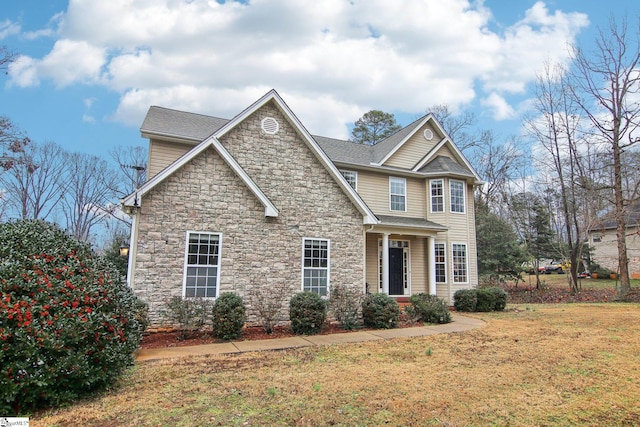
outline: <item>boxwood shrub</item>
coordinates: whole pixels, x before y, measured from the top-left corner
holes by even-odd
[[[454,306],[456,311],[465,312],[475,312],[477,305],[477,296],[476,289],[462,289],[454,292]]]
[[[303,334],[308,335],[317,334],[321,329],[326,319],[327,311],[327,304],[325,300],[320,297],[317,293],[305,291],[294,295],[290,301],[290,306],[289,315],[293,332],[297,334]]]
[[[508,294],[505,290],[499,287],[488,287],[486,288],[470,289],[458,290],[454,295],[454,306],[457,311],[466,312],[478,312],[503,311],[506,307]]]
[[[230,340],[240,337],[245,321],[245,308],[243,300],[239,295],[229,292],[225,292],[218,297],[212,307],[212,332],[215,337],[225,340]]]
[[[138,347],[141,337],[141,328],[136,318],[136,298],[112,264],[93,254],[89,246],[76,240],[57,226],[43,221],[24,220],[0,224],[0,349],[0,415],[25,413],[44,406],[55,406],[94,392],[112,383],[134,360],[133,353]]]
[[[451,322],[452,318],[448,305],[441,299],[434,295],[430,295],[425,293],[418,293],[410,297],[409,300],[413,307],[413,312],[416,316],[418,321],[429,323],[443,324]]]
[[[388,295],[380,293],[373,293],[368,295],[367,295],[362,304],[362,315],[365,326],[380,329],[390,329],[396,327],[400,316],[400,309],[396,300]]]

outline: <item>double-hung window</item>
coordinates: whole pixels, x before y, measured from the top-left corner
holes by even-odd
[[[183,297],[203,297],[212,298],[217,297],[220,272],[220,251],[221,235],[217,233],[197,232],[187,232],[187,239],[185,253],[185,261]]]
[[[303,241],[303,255],[302,284],[302,290],[314,292],[322,296],[326,296],[329,288],[329,263],[330,249],[329,240],[321,239],[311,239],[305,238]]]
[[[465,183],[462,181],[450,180],[449,184],[450,188],[450,211],[456,213],[465,213]]]
[[[444,212],[444,183],[442,179],[436,180],[430,180],[431,202],[431,212]]]
[[[453,283],[468,283],[467,260],[467,248],[466,244],[457,244],[453,243],[452,246],[452,255],[453,277]]]
[[[389,177],[390,199],[390,210],[395,211],[406,211],[406,178]]]
[[[357,190],[357,172],[353,171],[344,170],[340,170],[341,173],[346,180],[349,184],[354,190]]]
[[[436,283],[446,283],[446,252],[445,243],[435,243],[434,247],[435,273],[435,279]]]

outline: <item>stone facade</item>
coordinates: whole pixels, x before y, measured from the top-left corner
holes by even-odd
[[[279,210],[279,217],[266,218],[262,204],[213,148],[209,148],[155,187],[145,197],[138,214],[138,235],[135,269],[132,284],[137,294],[149,302],[151,327],[167,326],[161,315],[166,297],[182,295],[187,231],[221,233],[220,292],[234,292],[244,297],[248,307],[249,321],[256,320],[247,293],[253,287],[267,288],[282,284],[290,287],[291,295],[302,290],[302,247],[304,238],[328,239],[330,243],[330,284],[342,284],[364,291],[364,232],[360,213],[274,103],[267,103],[219,140]],[[279,131],[274,135],[269,135],[260,130],[263,117],[273,117],[279,122]]]

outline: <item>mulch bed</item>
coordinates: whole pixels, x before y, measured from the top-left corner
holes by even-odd
[[[520,287],[509,286],[504,289],[509,293],[508,303],[514,304],[533,303],[542,303],[546,304],[553,303],[577,303],[594,302],[598,303],[615,302],[640,302],[640,290],[635,288],[630,291],[623,300],[620,299],[616,289],[584,289],[576,293],[572,293],[569,289],[555,288],[547,288],[537,289],[534,287]]]
[[[216,343],[220,343],[225,341],[216,338],[209,333],[205,332],[196,332],[186,339],[181,339],[178,331],[170,332],[153,332],[145,334],[140,345],[140,349],[146,349],[187,346]],[[288,326],[279,326],[275,328],[271,334],[267,334],[262,327],[256,326],[245,326],[242,330],[242,336],[234,341],[258,340],[283,338],[296,336]],[[326,323],[319,334],[321,335],[351,332],[351,331],[342,329],[337,323]],[[401,319],[397,327],[407,327],[416,326],[415,323]],[[360,328],[357,330],[372,330],[369,328]]]
[[[538,289],[534,287],[518,286],[508,286],[505,289],[509,295],[507,303],[516,304],[584,303],[589,302],[595,303],[620,302],[616,289],[586,289],[576,293],[571,293],[568,289],[556,288],[548,288]],[[141,344],[141,349],[188,346],[224,342],[205,332],[198,332],[185,339],[181,339],[179,332],[152,332],[144,335]],[[237,340],[258,340],[291,337],[295,335],[288,326],[280,326],[275,328],[271,334],[267,334],[262,327],[256,326],[243,327],[241,337]],[[319,334],[329,334],[349,332],[342,329],[335,323],[327,323]],[[640,303],[640,289],[634,287],[623,300],[627,302],[635,302]],[[406,327],[415,326],[415,324],[402,319],[397,327]]]

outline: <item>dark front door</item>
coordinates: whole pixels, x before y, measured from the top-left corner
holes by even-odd
[[[403,248],[389,248],[389,295],[404,295],[403,265]]]

